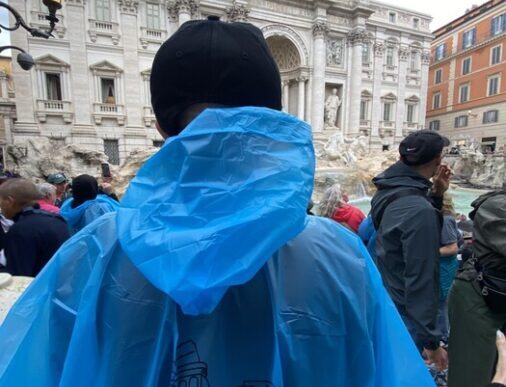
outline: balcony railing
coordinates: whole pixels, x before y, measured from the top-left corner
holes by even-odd
[[[46,122],[48,116],[57,116],[62,117],[65,123],[72,123],[73,121],[72,103],[70,101],[50,100],[37,100],[37,117],[40,123]]]
[[[92,42],[96,42],[98,36],[103,36],[111,38],[114,45],[117,45],[119,41],[119,27],[118,23],[113,22],[109,21],[104,21],[89,19],[90,26],[89,31],[89,35]]]
[[[369,120],[360,120],[360,127],[364,127],[367,128],[371,126],[371,124]]]
[[[111,119],[115,119],[118,123],[118,125],[124,125],[125,121],[125,113],[123,105],[114,104],[98,103],[94,103],[93,115],[96,124],[99,125],[102,123],[102,119],[107,118]]]
[[[48,15],[47,12],[33,10],[31,11],[30,26],[32,27],[44,30],[49,30],[49,25],[46,16]],[[55,28],[55,31],[59,38],[64,38],[65,33],[64,20],[64,16],[60,13],[55,16],[59,19],[59,21]]]
[[[380,121],[380,127],[385,128],[394,128],[395,122],[391,121]]]
[[[158,45],[165,41],[166,37],[166,31],[158,29],[155,29],[143,27],[141,29],[141,36],[140,40],[141,44],[144,49],[148,49],[149,43],[157,43]]]

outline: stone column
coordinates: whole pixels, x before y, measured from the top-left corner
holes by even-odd
[[[350,98],[348,106],[348,126],[346,134],[350,136],[358,135],[360,126],[360,108],[362,81],[362,48],[364,39],[367,39],[367,35],[364,29],[360,28],[356,28],[347,34],[347,42],[350,47],[351,45],[351,69],[350,67],[351,77],[349,86],[350,88]]]
[[[298,83],[298,113],[297,115],[299,119],[304,120],[305,114],[305,96],[306,78],[304,77],[300,77],[297,79]]]
[[[178,20],[179,26],[180,26],[186,22],[191,20],[193,15],[196,13],[197,9],[197,5],[195,1],[196,0],[176,0],[175,3],[176,6],[178,11]]]
[[[399,59],[398,79],[397,100],[396,118],[395,123],[396,128],[395,137],[395,143],[400,142],[404,136],[403,131],[404,127],[404,123],[406,120],[406,105],[405,100],[406,96],[406,92],[407,62],[409,57],[410,51],[408,47],[400,47],[398,55]]]
[[[420,82],[421,82],[420,96],[419,117],[418,123],[425,126],[426,112],[427,101],[428,81],[428,77],[430,61],[430,51],[424,51],[421,56]]]
[[[123,43],[125,48],[124,55],[124,70],[123,74],[124,80],[124,89],[122,91],[121,82],[118,82],[118,91],[119,101],[124,101],[127,120],[126,134],[144,134],[142,123],[142,107],[141,94],[138,89],[141,85],[141,78],[139,70],[139,62],[137,46],[138,46],[138,11],[139,1],[131,1],[119,0],[118,4],[120,8],[121,16],[121,24],[130,28],[123,28]]]
[[[373,93],[371,111],[371,144],[372,148],[379,148],[381,141],[379,137],[379,125],[382,120],[382,112],[381,95],[382,91],[381,87],[382,83],[383,61],[383,56],[385,49],[385,44],[378,42],[374,46],[374,54]]]
[[[325,81],[326,59],[326,46],[325,37],[328,31],[328,28],[326,24],[322,22],[318,22],[313,25],[313,65],[312,88],[312,106],[311,110],[312,114],[311,121],[313,131],[318,132],[324,130],[324,115],[325,93]]]
[[[72,129],[73,133],[85,132],[82,134],[94,135],[94,128],[91,122],[92,99],[90,95],[89,84],[89,72],[86,43],[86,34],[82,33],[86,30],[86,13],[84,5],[80,1],[74,0],[69,1],[67,0],[65,6],[67,25],[72,27],[67,29],[67,34],[69,42],[70,59],[70,67],[72,71],[69,73],[72,99],[72,107],[75,123]]]
[[[283,111],[287,112],[288,114],[289,110],[289,80],[284,80],[282,83],[283,88],[282,91],[282,97]]]
[[[23,71],[15,59],[20,52],[12,50],[12,67],[16,96],[17,120],[15,127],[15,131],[20,132],[38,134],[40,129],[35,121],[35,109],[36,99],[33,86],[36,82],[36,76],[37,72],[33,69],[30,71]],[[28,38],[29,34],[22,28],[20,28],[10,33],[11,44],[19,47],[29,52]],[[17,10],[22,16],[30,14],[28,9],[27,11],[28,4],[25,0],[10,0],[9,4]],[[14,18],[10,15],[10,26],[14,25]]]

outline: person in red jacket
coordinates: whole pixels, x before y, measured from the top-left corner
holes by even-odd
[[[320,215],[326,217],[330,218],[341,224],[356,233],[361,223],[365,218],[364,213],[358,208],[348,203],[348,196],[346,192],[342,192],[339,184],[335,184],[326,191],[320,204]]]

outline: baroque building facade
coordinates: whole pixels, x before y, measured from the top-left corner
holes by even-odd
[[[135,148],[161,144],[150,103],[149,81],[151,64],[158,47],[185,22],[214,15],[225,21],[246,21],[254,24],[262,30],[281,72],[284,110],[311,124],[316,142],[322,143],[337,131],[342,131],[346,139],[365,135],[373,149],[396,144],[410,131],[421,128],[424,123],[431,36],[429,26],[430,16],[376,1],[363,0],[108,0],[65,0],[54,38],[47,40],[31,37],[19,30],[11,34],[12,43],[31,53],[36,63],[32,71],[26,73],[14,64],[17,117],[10,134],[12,143],[41,135],[59,143],[74,144],[105,151],[112,163],[119,163]],[[11,4],[34,26],[43,27],[46,23],[42,0],[9,0]]]

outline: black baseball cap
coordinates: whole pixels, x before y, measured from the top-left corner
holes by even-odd
[[[399,146],[399,152],[404,163],[412,166],[421,165],[430,162],[440,154],[442,153],[443,148],[450,145],[450,141],[445,137],[431,130],[420,130],[410,134],[402,140]]]
[[[211,16],[206,20],[189,21],[182,25],[177,32],[162,45],[155,57],[152,68],[150,83],[153,110],[161,128],[169,135],[177,135],[182,128],[178,128],[179,117],[189,106],[200,103],[207,103],[223,105],[231,107],[248,106],[266,107],[281,111],[281,81],[279,71],[261,31],[256,27],[247,23],[227,23],[219,21],[218,17]]]

